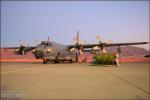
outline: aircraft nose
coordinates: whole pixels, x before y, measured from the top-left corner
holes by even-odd
[[[37,60],[38,59],[43,58],[44,54],[42,50],[34,50],[33,53]]]

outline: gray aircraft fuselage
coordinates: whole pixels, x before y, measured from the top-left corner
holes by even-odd
[[[37,48],[35,48],[33,53],[37,59],[51,58],[56,59],[56,57],[59,57],[64,58],[69,57],[73,59],[76,59],[77,53],[76,51],[71,51],[69,50],[67,45],[57,44],[59,43],[53,42],[42,41],[41,44],[38,45]]]

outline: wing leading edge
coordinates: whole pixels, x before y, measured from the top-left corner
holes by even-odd
[[[114,46],[118,46],[131,45],[137,45],[144,44],[148,44],[150,42],[133,42],[131,43],[113,43],[109,44],[107,43],[93,44],[79,45],[69,45],[68,47],[69,49],[74,48],[79,48],[77,47],[82,46],[84,48],[92,48],[96,46],[102,46],[109,47]]]

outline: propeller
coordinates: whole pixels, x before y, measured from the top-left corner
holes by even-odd
[[[79,38],[79,31],[77,31],[77,34],[76,39],[78,45],[80,41]]]
[[[84,54],[83,53],[83,45],[82,47],[83,43],[84,42],[80,43],[79,32],[78,30],[77,32],[76,39],[76,43],[77,49],[80,55]]]
[[[98,42],[101,42],[102,40],[102,39],[97,33],[96,37]]]
[[[107,43],[103,42],[105,43],[102,43],[102,39],[98,34],[96,37],[99,43],[99,47],[102,52],[105,53],[106,53],[105,44]],[[96,47],[95,46],[95,48],[96,48]]]
[[[37,47],[39,44],[40,44],[38,39],[37,41],[36,39],[35,43]]]
[[[77,41],[75,37],[73,39],[73,44],[76,45],[77,43]]]
[[[30,50],[29,43],[25,43],[21,40],[19,40],[19,44],[20,46],[17,50],[16,48],[16,53],[23,55],[25,55],[25,51],[26,52]]]
[[[16,52],[22,55],[24,55],[25,45],[22,40],[19,40],[19,45],[20,45],[19,49],[16,49]]]
[[[49,35],[47,41],[50,42],[50,38]]]
[[[77,52],[80,52],[78,53],[82,55],[83,53],[83,46],[82,45],[86,44],[86,41],[80,43],[79,36],[79,31],[77,31],[77,33],[76,37],[73,38],[73,43],[76,47],[71,48],[70,51],[74,51],[77,50]]]

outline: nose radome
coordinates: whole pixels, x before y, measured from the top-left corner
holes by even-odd
[[[34,50],[33,52],[34,56],[38,59],[43,58],[44,54],[42,50]]]

